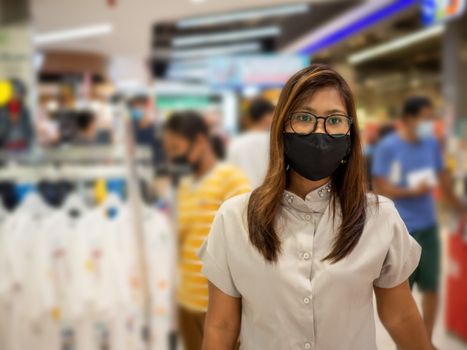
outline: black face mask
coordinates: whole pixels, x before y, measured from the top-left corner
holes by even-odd
[[[302,176],[310,180],[315,181],[325,178],[333,174],[340,164],[342,160],[346,157],[350,149],[350,135],[337,138],[333,138],[327,134],[319,133],[313,133],[309,135],[302,135],[294,133],[284,133],[284,141],[286,161],[292,169]]]
[[[183,154],[173,158],[172,161],[173,164],[179,166],[190,166],[190,164],[188,160],[187,154]]]
[[[198,160],[196,163],[192,163],[188,160],[188,156],[187,153],[178,156],[173,158],[172,163],[175,165],[189,169],[191,172],[195,172],[199,169],[200,163]]]

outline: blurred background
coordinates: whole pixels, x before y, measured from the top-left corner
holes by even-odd
[[[253,188],[261,183],[267,164],[267,129],[282,86],[292,74],[314,62],[330,64],[348,80],[355,94],[365,154],[369,157],[382,137],[398,127],[404,100],[413,95],[429,97],[434,107],[434,135],[441,145],[446,167],[451,171],[453,188],[459,197],[467,198],[467,17],[464,0],[313,0],[302,2],[283,0],[173,0],[164,2],[151,0],[0,0],[0,350],[47,349],[176,349],[182,346],[177,336],[177,290],[180,279],[177,267],[183,248],[176,237],[184,223],[180,217],[178,189],[190,167],[173,161],[176,156],[196,157],[182,144],[192,136],[173,125],[165,126],[171,115],[188,111],[200,116],[207,127],[217,163],[226,160],[241,168]],[[443,246],[441,308],[434,332],[434,343],[442,350],[467,349],[467,233],[457,218],[445,207],[442,195],[434,188]],[[377,326],[379,349],[395,349],[386,332]],[[252,166],[243,156],[247,153],[257,157]],[[186,138],[180,144],[171,132]]]

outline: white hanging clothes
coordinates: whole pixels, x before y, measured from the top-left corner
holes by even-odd
[[[126,258],[117,255],[115,239],[113,232],[113,225],[110,216],[117,214],[123,209],[122,203],[118,199],[112,198],[102,206],[91,210],[84,216],[80,223],[80,237],[76,244],[78,253],[79,281],[83,306],[82,316],[77,320],[75,337],[77,350],[88,350],[99,349],[101,339],[98,325],[106,324],[111,317],[112,311],[116,310],[123,293],[120,287],[119,279],[122,272],[118,270],[115,261]]]
[[[0,279],[0,349],[6,349],[7,343],[7,339],[9,336],[7,331],[8,325],[10,321],[8,317],[10,304],[7,297],[8,291],[8,280],[6,266],[7,268],[6,256],[4,250],[5,247],[6,231],[4,227],[6,222],[8,218],[8,212],[3,205],[3,203],[0,203],[0,276],[2,276]]]
[[[164,350],[169,349],[169,334],[174,330],[175,322],[174,298],[175,288],[176,262],[176,247],[175,236],[169,220],[166,215],[154,208],[145,207],[142,216],[146,242],[145,251],[148,269],[148,277],[152,302],[151,309],[151,322],[152,350]]]
[[[143,283],[138,256],[137,245],[137,239],[135,231],[135,224],[128,207],[124,207],[114,219],[109,222],[117,259],[114,260],[115,267],[119,272],[117,282],[119,287],[118,300],[117,299],[118,306],[113,312],[109,323],[110,329],[110,346],[112,350],[118,350],[133,349],[138,350],[144,347],[142,336],[143,318],[143,293],[142,289]]]
[[[33,238],[41,228],[45,218],[55,211],[45,204],[37,193],[30,193],[12,215],[2,224],[2,233],[0,237],[2,276],[0,287],[0,298],[3,302],[3,308],[0,318],[5,317],[4,321],[0,321],[6,325],[5,330],[6,335],[2,344],[6,350],[21,350],[35,347],[36,340],[42,336],[40,331],[32,321],[30,306],[35,302],[35,280],[31,270],[34,247]]]
[[[31,275],[34,280],[35,299],[30,301],[29,308],[34,322],[43,334],[48,334],[34,344],[36,350],[60,349],[63,342],[62,332],[67,329],[71,329],[73,323],[79,316],[83,308],[83,299],[80,287],[77,244],[80,236],[80,218],[85,215],[86,207],[77,195],[71,194],[63,205],[56,213],[45,219],[40,231],[34,236],[34,253],[31,267],[32,271]]]

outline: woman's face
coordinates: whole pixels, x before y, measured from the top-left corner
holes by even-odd
[[[348,115],[348,112],[345,106],[345,104],[338,90],[333,87],[324,87],[314,92],[310,98],[302,105],[290,112],[308,112],[318,116],[325,117],[334,114],[339,114]],[[319,118],[317,127],[314,133],[325,133],[324,124],[324,120],[320,119]],[[285,129],[286,132],[294,132],[289,123],[287,123]]]

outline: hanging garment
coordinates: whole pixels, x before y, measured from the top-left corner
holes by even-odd
[[[76,342],[76,349],[91,350],[98,349],[106,332],[105,327],[113,311],[117,310],[124,291],[120,289],[119,279],[122,274],[115,262],[119,260],[126,260],[124,255],[118,256],[115,247],[115,240],[114,227],[111,220],[116,218],[122,209],[122,204],[118,197],[109,195],[103,206],[92,209],[80,220],[80,235],[76,243],[78,262],[78,278],[83,300],[83,312],[77,323],[75,338]]]
[[[33,270],[32,276],[35,280],[35,296],[28,307],[31,311],[32,320],[45,336],[35,345],[35,349],[60,349],[66,334],[65,330],[70,329],[82,311],[83,305],[79,276],[79,257],[76,247],[81,234],[79,223],[86,211],[85,205],[77,195],[71,194],[60,210],[44,220],[41,231],[34,236],[34,251],[31,269]]]
[[[175,312],[174,305],[176,265],[176,247],[175,236],[167,216],[154,208],[145,207],[143,211],[142,217],[145,236],[145,251],[147,262],[149,287],[151,295],[151,319],[150,332],[152,339],[152,350],[164,350],[169,349],[169,337],[171,332],[175,330]]]
[[[26,196],[25,200],[5,222],[2,228],[2,233],[0,237],[2,276],[0,288],[0,297],[3,301],[4,312],[0,313],[0,318],[5,317],[4,321],[6,325],[5,331],[6,335],[3,341],[5,350],[21,350],[33,347],[40,333],[31,322],[31,311],[29,306],[34,304],[35,298],[34,276],[31,270],[34,247],[33,238],[41,228],[44,219],[53,213],[53,209],[47,206],[37,194],[33,192]]]

